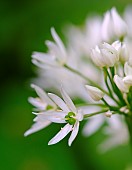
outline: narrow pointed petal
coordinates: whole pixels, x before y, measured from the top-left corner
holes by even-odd
[[[36,92],[40,98],[41,100],[42,98],[43,102],[45,102],[50,105],[56,107],[55,103],[52,101],[44,91],[45,90],[43,90],[39,87],[37,85],[31,84],[31,87],[34,88]]]
[[[56,112],[58,111],[54,112],[54,111],[49,113],[43,112],[45,113],[40,114],[33,120],[38,121],[48,120],[55,123],[66,123],[65,118],[65,117],[67,113],[65,112],[60,111]]]
[[[79,129],[79,121],[76,121],[75,126],[74,124],[73,130],[70,137],[68,141],[68,145],[71,146],[72,143],[76,137],[78,133]]]
[[[40,110],[45,110],[47,105],[48,104],[43,102],[38,98],[29,97],[28,99],[29,103],[30,103],[34,106]]]
[[[52,66],[56,65],[56,63],[53,56],[47,53],[34,52],[32,55],[32,58],[42,63],[46,64],[50,66]]]
[[[68,95],[61,86],[61,94],[68,107],[72,112],[76,113],[77,111],[75,106],[72,101]]]
[[[69,108],[67,106],[61,98],[54,94],[50,93],[48,93],[49,97],[59,106],[62,110],[66,112],[70,112]]]
[[[104,41],[110,41],[113,37],[113,31],[111,18],[109,10],[107,13],[106,11],[106,13],[103,20],[101,32],[102,38]]]
[[[51,122],[46,120],[42,122],[37,122],[33,124],[31,128],[24,133],[24,136],[27,136],[40,130],[46,127],[51,124]]]
[[[66,124],[53,138],[49,141],[48,145],[56,144],[57,143],[65,137],[72,129],[72,125],[68,124]]]
[[[66,56],[66,51],[64,46],[63,43],[60,38],[56,32],[54,28],[51,28],[51,33],[55,41],[59,47],[63,55]]]

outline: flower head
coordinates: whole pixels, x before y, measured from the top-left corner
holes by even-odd
[[[95,49],[92,49],[91,57],[93,61],[97,66],[102,67],[113,67],[115,63],[119,60],[119,55],[118,51],[114,48],[114,46],[107,43],[104,43],[99,46],[96,46]]]

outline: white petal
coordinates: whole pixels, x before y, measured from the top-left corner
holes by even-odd
[[[127,25],[126,24],[117,12],[116,8],[112,8],[111,13],[113,21],[114,26],[114,30],[116,34],[119,38],[125,36],[127,32]]]
[[[107,11],[104,17],[104,19],[102,25],[102,30],[101,28],[102,32],[101,30],[102,39],[105,41],[110,41],[112,39],[113,35],[113,30],[111,18],[109,10],[108,13]]]
[[[75,113],[77,112],[76,108],[72,101],[68,95],[61,86],[61,94],[65,102],[70,110]]]
[[[49,97],[60,107],[63,111],[70,112],[69,108],[67,106],[61,98],[54,94],[50,93],[48,93]]]
[[[101,115],[96,115],[95,117],[89,118],[89,120],[85,125],[83,129],[83,134],[86,136],[90,136],[95,133],[97,132],[95,131],[98,131],[103,124],[105,120],[105,117]]]
[[[51,33],[55,41],[59,47],[63,55],[66,56],[66,51],[64,46],[61,40],[57,34],[54,28],[51,28]]]
[[[65,137],[72,129],[72,125],[68,124],[66,124],[53,138],[49,141],[48,145],[56,144],[57,143]]]
[[[46,120],[42,122],[37,122],[33,124],[31,128],[24,133],[24,136],[27,136],[42,129],[46,127],[51,124],[51,122]]]
[[[44,101],[42,102],[45,102],[50,105],[56,107],[55,103],[52,101],[44,91],[45,90],[43,90],[39,87],[37,85],[31,84],[31,87],[34,88],[39,97]]]
[[[45,110],[47,105],[47,104],[43,102],[38,98],[29,97],[28,100],[31,104],[40,110]]]
[[[124,66],[124,70],[126,77],[128,75],[132,75],[132,67],[126,62]]]
[[[48,65],[51,66],[52,66],[56,65],[56,61],[55,61],[54,57],[47,53],[34,52],[32,55],[32,58],[38,61]]]
[[[132,75],[129,75],[123,78],[123,82],[128,85],[132,86]]]
[[[78,133],[79,129],[79,121],[76,121],[75,126],[74,124],[73,130],[70,137],[68,141],[68,145],[71,146],[72,143],[76,137]]]
[[[93,100],[98,101],[102,99],[104,95],[104,93],[99,89],[93,86],[87,85],[85,85],[86,88],[90,96]]]
[[[123,78],[122,78],[117,75],[114,76],[114,81],[117,86],[121,92],[127,93],[129,90],[129,86],[123,82]]]
[[[37,116],[38,117],[33,120],[38,121],[48,120],[55,123],[66,123],[65,118],[65,117],[67,113],[68,112],[57,111],[59,112],[56,111],[55,113],[54,111],[49,113],[44,112],[43,114],[40,114]]]

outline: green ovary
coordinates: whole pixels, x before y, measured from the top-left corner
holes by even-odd
[[[65,117],[66,122],[70,124],[70,125],[74,125],[76,121],[76,119],[72,116],[75,116],[75,113],[71,112],[69,112]]]

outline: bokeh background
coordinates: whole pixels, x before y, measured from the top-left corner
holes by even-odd
[[[0,70],[1,80],[0,87],[1,91],[0,114],[0,169],[3,170],[80,170],[84,169],[95,170],[131,170],[130,166],[132,159],[130,155],[130,147],[127,145],[111,150],[105,154],[101,154],[96,151],[96,146],[102,141],[104,137],[101,132],[101,131],[89,138],[85,138],[81,135],[81,131],[71,147],[67,146],[67,138],[56,145],[50,146],[46,145],[52,137],[61,127],[57,125],[52,125],[45,129],[26,138],[22,134],[29,128],[32,123],[33,115],[31,114],[32,106],[27,101],[27,97],[34,95],[30,88],[30,82],[31,78],[35,77],[35,68],[31,63],[31,55],[32,51],[45,51],[44,41],[47,39],[51,39],[50,31],[50,27],[54,26],[61,37],[63,37],[62,28],[69,23],[79,25],[84,23],[86,17],[92,12],[102,15],[107,10],[114,6],[116,6],[119,12],[123,12],[124,8],[132,1],[126,0],[81,0],[36,0],[38,1],[26,0],[21,1],[13,0],[0,0],[0,57]]]

